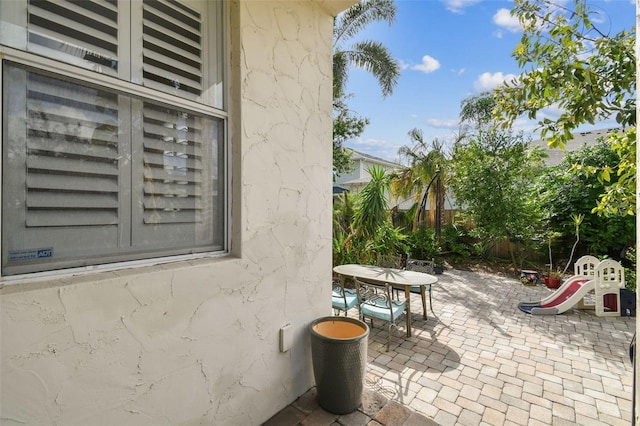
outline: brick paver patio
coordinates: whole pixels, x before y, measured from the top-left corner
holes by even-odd
[[[434,308],[441,322],[430,315],[428,321],[422,318],[422,308],[418,296],[412,297],[413,337],[406,338],[403,318],[398,320],[389,352],[385,352],[386,330],[382,323],[374,324],[369,337],[369,354],[363,408],[349,416],[334,416],[317,407],[313,389],[269,421],[269,425],[408,425],[413,424],[472,425],[628,425],[631,421],[632,379],[633,368],[628,358],[628,346],[635,329],[635,317],[597,317],[594,312],[574,309],[557,316],[530,316],[516,308],[519,301],[540,299],[551,292],[543,286],[524,286],[517,279],[457,270],[448,270],[439,277],[439,283],[433,290]],[[286,421],[284,413],[295,415]],[[349,315],[357,316],[356,308]]]

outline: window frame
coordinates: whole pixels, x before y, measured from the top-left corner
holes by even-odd
[[[214,14],[218,23],[224,25],[221,34],[222,40],[213,40],[219,47],[219,53],[216,57],[220,59],[210,73],[216,73],[223,86],[214,88],[211,98],[213,103],[219,102],[222,108],[217,108],[209,104],[145,87],[141,84],[81,67],[4,45],[0,45],[0,97],[4,100],[3,83],[3,76],[5,60],[48,73],[53,73],[70,80],[102,86],[106,89],[155,102],[168,104],[177,110],[193,111],[220,121],[222,136],[220,143],[223,157],[217,164],[210,163],[210,171],[217,167],[222,167],[223,171],[220,175],[222,182],[219,187],[224,192],[218,197],[221,204],[218,210],[222,212],[222,246],[220,250],[213,250],[207,248],[189,253],[176,249],[142,251],[142,254],[123,254],[128,260],[108,260],[104,263],[100,263],[83,266],[76,266],[80,258],[67,261],[63,260],[56,264],[55,269],[42,270],[33,272],[20,272],[9,275],[0,275],[3,281],[18,282],[28,279],[100,271],[105,271],[202,258],[226,256],[231,250],[231,188],[230,129],[228,109],[229,101],[229,75],[230,63],[228,53],[228,9],[223,2],[220,14]],[[216,60],[215,55],[207,55],[207,66],[211,66]],[[4,149],[3,139],[5,131],[0,131],[0,148]],[[0,129],[4,129],[3,120],[9,119],[0,113]],[[0,177],[4,167],[0,161]],[[0,207],[4,193],[0,191]]]

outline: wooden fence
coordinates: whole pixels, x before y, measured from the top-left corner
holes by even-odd
[[[510,248],[511,246],[516,254],[517,252],[517,257],[523,257],[528,260],[537,262],[546,260],[544,254],[529,249],[525,249],[521,243],[514,243],[507,241],[499,241],[494,245],[489,254],[489,256],[506,259],[510,259]],[[462,210],[458,209],[452,209],[450,210],[444,210],[442,215],[443,219],[443,225],[454,223],[456,214]],[[434,229],[436,224],[435,211],[428,211],[426,215],[425,222],[427,228]]]

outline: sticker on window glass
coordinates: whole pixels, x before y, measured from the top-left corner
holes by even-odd
[[[32,249],[14,250],[9,250],[9,261],[23,261],[39,259],[44,258],[48,258],[53,257],[53,247],[47,248]]]

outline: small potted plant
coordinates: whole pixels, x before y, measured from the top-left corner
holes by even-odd
[[[543,275],[543,279],[546,286],[551,289],[557,289],[560,285],[562,281],[562,274],[558,271],[554,271],[553,267],[552,248],[552,241],[561,235],[557,232],[551,231],[547,235],[548,246],[549,262],[549,272]]]
[[[555,289],[559,288],[562,282],[562,276],[561,272],[557,271],[550,270],[549,273],[544,276],[544,282],[547,287],[551,289]]]

